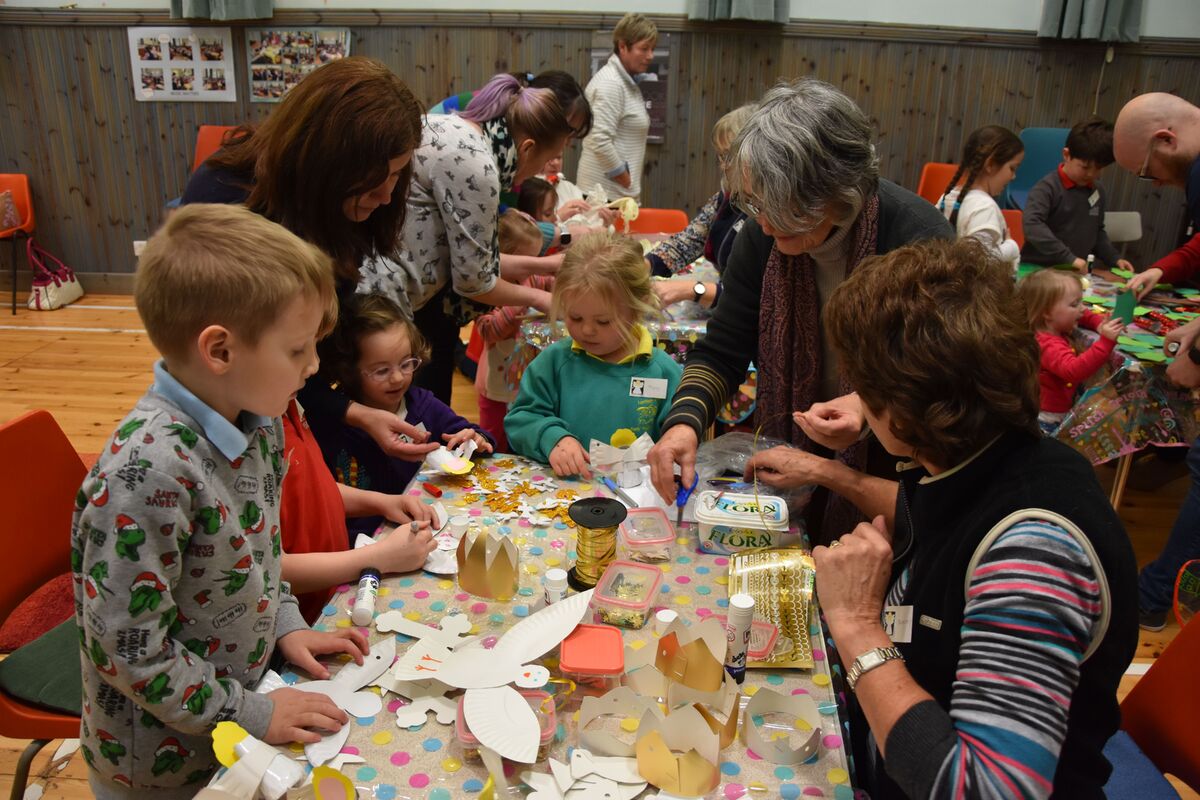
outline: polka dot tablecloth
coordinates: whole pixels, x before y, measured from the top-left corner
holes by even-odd
[[[424,472],[415,477],[414,488],[429,480],[444,491],[440,500],[451,515],[466,514],[478,525],[510,537],[520,550],[520,591],[509,603],[489,600],[460,591],[454,578],[422,573],[383,578],[375,614],[399,609],[411,620],[433,624],[449,613],[468,614],[476,634],[499,637],[516,620],[534,612],[543,574],[549,567],[568,567],[574,560],[575,529],[557,520],[546,527],[534,527],[525,520],[498,521],[479,501],[445,479]],[[468,758],[454,735],[454,725],[442,726],[432,716],[419,728],[398,728],[394,714],[406,701],[389,694],[379,716],[350,721],[352,728],[345,750],[365,758],[365,764],[350,764],[343,768],[363,798],[445,800],[477,796],[488,777],[481,762]],[[808,763],[785,767],[767,763],[738,740],[720,753],[720,783],[708,798],[852,798],[845,747],[846,732],[840,725],[828,657],[817,648],[815,670],[747,671],[742,703],[763,687],[785,694],[809,694],[820,711],[822,737],[818,755]],[[728,559],[699,552],[694,528],[686,528],[676,540],[670,561],[658,565],[664,574],[656,608],[670,608],[692,622],[727,608]],[[582,696],[578,691],[566,698],[558,712],[558,727],[549,753],[566,761],[568,748],[576,744],[575,719]],[[354,587],[340,586],[313,628],[326,630],[349,627]],[[519,458],[501,456],[486,468],[497,473],[510,460],[533,487],[553,477],[546,467]],[[558,491],[571,490],[580,497],[609,496],[600,484],[554,478]],[[636,649],[655,645],[657,637],[650,624],[638,631],[621,629],[627,645]],[[377,633],[373,628],[363,630],[374,643],[386,635],[395,635],[401,654],[412,640],[403,635]],[[765,720],[769,736],[787,736],[780,725]],[[419,489],[409,490],[431,504],[435,500]],[[545,662],[555,676],[555,650]],[[510,776],[515,785],[518,774],[528,768],[519,764]],[[283,678],[289,682],[306,679],[288,671]],[[620,728],[636,731],[636,721],[626,721]],[[555,493],[529,498],[534,505]],[[531,769],[549,772],[544,760]],[[819,630],[812,631],[814,644],[822,641]]]

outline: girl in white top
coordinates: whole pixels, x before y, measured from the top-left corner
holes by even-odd
[[[1024,146],[1018,136],[1002,126],[989,125],[973,131],[966,140],[960,165],[937,204],[950,223],[955,226],[958,237],[974,237],[1015,268],[1019,261],[1021,247],[1010,236],[1002,213],[994,198],[1012,181],[1024,155]],[[958,184],[965,173],[963,185]]]
[[[591,192],[596,184],[601,185],[610,199],[628,196],[640,201],[641,181],[645,158],[646,142],[650,121],[643,96],[633,77],[647,71],[651,63],[658,33],[655,24],[640,14],[625,14],[613,31],[614,53],[586,86],[585,93],[593,114],[593,127],[584,139],[576,183],[585,192]]]

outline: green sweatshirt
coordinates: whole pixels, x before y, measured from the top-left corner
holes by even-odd
[[[587,451],[592,438],[608,445],[615,430],[627,428],[636,436],[647,433],[656,440],[682,373],[682,368],[663,351],[650,344],[649,336],[643,332],[642,345],[636,355],[622,363],[612,364],[572,348],[572,339],[565,338],[549,346],[530,363],[523,376],[518,395],[505,417],[505,429],[513,452],[547,463],[552,448],[565,436],[574,436]],[[635,383],[635,379],[666,379],[666,392],[654,392],[654,385]]]

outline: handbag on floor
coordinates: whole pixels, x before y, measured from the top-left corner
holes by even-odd
[[[49,311],[68,305],[83,296],[84,292],[73,270],[60,259],[47,251],[30,238],[27,243],[28,260],[33,272],[32,288],[28,301],[28,308],[32,310]]]

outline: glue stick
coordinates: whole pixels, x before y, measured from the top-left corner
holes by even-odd
[[[361,627],[369,625],[373,618],[376,599],[380,582],[380,573],[377,569],[369,567],[361,572],[351,619],[354,624]]]
[[[726,626],[727,650],[724,670],[740,685],[745,681],[746,655],[750,637],[755,605],[754,599],[750,594],[738,593],[730,597]]]

